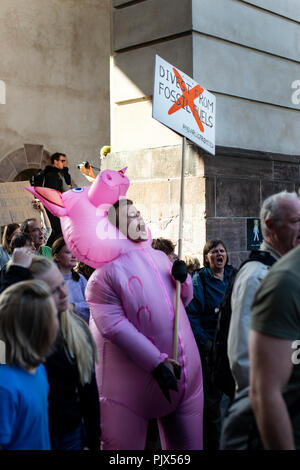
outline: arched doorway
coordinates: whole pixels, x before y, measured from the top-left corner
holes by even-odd
[[[44,168],[48,164],[50,164],[50,152],[44,149],[44,146],[39,144],[24,144],[23,148],[20,148],[8,154],[0,160],[0,166],[1,182],[30,181],[30,178],[37,173],[40,168]]]
[[[13,181],[15,182],[20,181],[31,181],[31,178],[37,174],[39,170],[39,169],[30,168],[22,171],[15,177]]]

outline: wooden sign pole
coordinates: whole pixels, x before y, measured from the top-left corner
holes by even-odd
[[[181,259],[182,257],[182,248],[183,230],[184,208],[184,185],[185,163],[186,139],[186,137],[182,137],[182,153],[181,176],[180,206],[179,230],[178,251],[178,258]],[[174,328],[173,351],[173,359],[177,361],[178,355],[178,336],[179,314],[180,303],[181,287],[181,283],[178,281],[176,281],[176,298],[175,317]]]

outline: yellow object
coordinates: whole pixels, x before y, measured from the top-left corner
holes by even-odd
[[[111,147],[107,145],[103,146],[100,150],[100,156],[104,157],[103,158],[109,153],[110,153],[111,149]]]

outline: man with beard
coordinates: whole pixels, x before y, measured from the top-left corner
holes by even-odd
[[[172,265],[165,253],[152,248],[148,239],[148,230],[139,211],[130,200],[121,199],[108,210],[108,221],[118,229],[118,236],[128,242],[111,262],[104,264],[94,272],[89,281],[86,291],[86,298],[90,307],[90,328],[96,342],[101,365],[95,367],[101,400],[102,449],[143,450],[145,446],[148,422],[153,419],[157,419],[159,428],[162,449],[187,450],[202,448],[202,404],[203,397],[201,365],[197,349],[184,307],[192,299],[192,290],[191,281],[187,274],[185,262],[178,260]],[[175,280],[181,282],[181,296],[178,335],[178,361],[172,360],[173,350],[174,305],[176,286]]]

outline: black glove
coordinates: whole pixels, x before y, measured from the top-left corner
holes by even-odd
[[[174,278],[176,280],[182,283],[185,282],[185,281],[187,277],[187,267],[186,263],[182,260],[176,260],[173,265],[172,270],[172,275]]]
[[[174,374],[177,380],[180,380],[181,374],[181,365],[179,364],[173,364],[173,366]]]
[[[170,392],[169,394],[169,389],[176,391],[178,391],[177,382],[175,377],[168,367],[163,364],[165,363],[160,363],[152,372],[152,374],[159,386],[164,395],[171,404]]]

